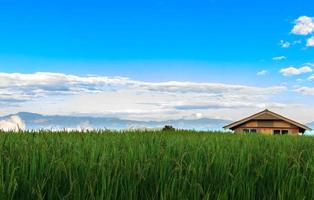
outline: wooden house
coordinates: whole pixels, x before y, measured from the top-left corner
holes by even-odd
[[[294,135],[304,134],[305,131],[310,131],[312,129],[302,124],[282,116],[267,109],[263,111],[243,119],[230,124],[224,127],[225,129],[229,129],[237,133],[258,133],[270,135],[274,134],[283,135],[287,134]]]

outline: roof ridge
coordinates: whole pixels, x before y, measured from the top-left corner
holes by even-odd
[[[295,121],[283,116],[279,114],[274,112],[267,109],[266,109],[262,111],[245,118],[241,120],[236,121],[230,124],[223,127],[223,128],[228,129],[232,128],[248,121],[265,113],[268,113],[284,121],[289,122],[289,123],[294,125],[300,128],[302,128],[306,130],[312,130],[311,128],[307,127],[307,126]]]

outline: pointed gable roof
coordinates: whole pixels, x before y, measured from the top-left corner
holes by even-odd
[[[282,120],[294,125],[302,129],[311,131],[312,129],[302,124],[287,118],[282,116],[267,109],[263,111],[238,121],[232,123],[222,128],[228,129],[232,129],[242,124],[251,120]]]

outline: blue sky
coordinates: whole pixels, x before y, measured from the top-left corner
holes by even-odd
[[[44,1],[1,0],[0,5],[0,71],[2,75],[2,88],[0,92],[0,105],[6,105],[1,114],[19,111],[34,111],[42,113],[87,114],[115,115],[128,118],[176,118],[198,116],[234,119],[259,110],[265,107],[270,107],[291,116],[295,107],[311,112],[298,114],[297,118],[303,121],[314,121],[314,107],[311,103],[314,92],[314,84],[311,78],[314,60],[314,38],[312,43],[311,21],[314,14],[314,2],[309,0],[293,1],[250,1],[246,0],[232,1],[221,0],[167,1],[146,1],[142,0],[128,1],[83,1],[57,0],[52,2]],[[200,101],[195,101],[195,93],[185,96],[188,92],[178,93],[172,91],[165,94],[164,89],[150,90],[141,83],[164,84],[169,88],[169,81],[177,81],[181,87],[184,82],[195,83],[194,87],[205,87],[199,83],[235,85],[254,87],[258,100],[254,99],[252,94],[236,94],[230,90],[218,91],[219,95],[226,95],[220,100],[224,105],[201,106],[205,109],[176,110],[176,105],[187,104],[202,104],[215,101],[215,97],[199,97]],[[102,78],[125,77],[133,81],[141,82],[139,88],[131,88],[128,81],[123,87],[102,82],[87,87],[91,80],[74,84],[81,86],[73,91],[73,81],[68,83],[68,76]],[[89,99],[84,101],[100,100],[92,104],[103,108],[83,109],[79,99]],[[285,87],[282,92],[261,92],[260,88],[270,88]],[[211,89],[197,94],[217,95],[217,91]],[[177,95],[178,101],[165,105],[171,99],[171,95]],[[30,78],[40,81],[36,84],[28,82]],[[96,97],[91,94],[90,88],[98,92]],[[156,111],[156,115],[148,115],[151,109]],[[59,85],[70,85],[61,91]],[[252,106],[244,106],[240,103],[250,102]],[[74,105],[73,101],[77,102],[77,107],[65,109]],[[34,108],[33,104],[42,105],[42,108]],[[237,109],[237,115],[228,114]],[[149,108],[146,103],[157,105]],[[142,101],[136,100],[140,93]],[[156,94],[160,98],[150,98]],[[14,73],[20,74],[18,80]],[[239,104],[231,105],[236,100]],[[21,85],[26,88],[18,90]],[[8,109],[7,102],[12,104]],[[50,73],[44,75],[37,72]],[[46,77],[46,83],[41,76]]]

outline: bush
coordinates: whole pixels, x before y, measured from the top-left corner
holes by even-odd
[[[175,131],[175,128],[173,126],[169,125],[165,125],[162,130],[163,131]]]

